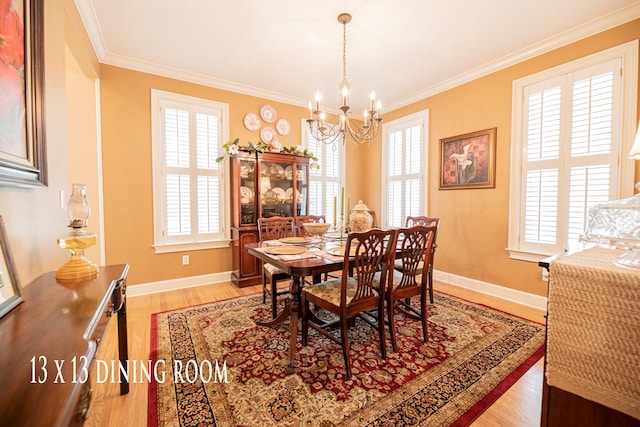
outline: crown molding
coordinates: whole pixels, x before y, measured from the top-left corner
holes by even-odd
[[[461,85],[561,47],[630,21],[640,17],[640,2],[596,19],[508,55],[414,93],[409,96],[400,98],[385,106],[385,111],[392,111]],[[308,100],[272,91],[166,66],[108,52],[98,25],[95,12],[89,0],[75,0],[75,3],[98,59],[101,63],[202,85],[306,108]],[[329,113],[337,114],[337,110]]]
[[[128,69],[197,84],[229,91],[285,103],[307,107],[306,101],[299,98],[277,92],[259,88],[231,81],[215,78],[202,74],[187,71],[171,67],[124,56],[108,53],[101,61],[103,64],[116,66]]]
[[[107,51],[94,9],[90,0],[75,0],[74,2],[94,50],[98,61],[102,62],[107,53]]]
[[[405,97],[399,98],[384,108],[388,111],[392,111],[469,82],[559,48],[631,21],[640,18],[640,2],[639,2],[588,22],[513,53],[458,75]]]

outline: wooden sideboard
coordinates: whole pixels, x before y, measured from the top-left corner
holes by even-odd
[[[24,302],[0,319],[0,403],[0,426],[57,426],[82,425],[88,414],[91,401],[91,384],[90,373],[99,345],[110,319],[117,314],[119,358],[122,363],[128,359],[126,316],[126,280],[129,264],[101,267],[97,278],[68,285],[56,283],[55,272],[46,273],[22,290]],[[128,393],[129,385],[121,375],[118,379],[121,394]]]
[[[550,271],[549,294],[547,318],[547,338],[541,421],[541,427],[599,427],[610,426],[623,427],[640,426],[640,401],[638,376],[640,335],[640,326],[637,322],[640,302],[640,272],[615,266],[613,260],[623,251],[601,248],[593,248],[577,253],[546,258],[538,264]]]

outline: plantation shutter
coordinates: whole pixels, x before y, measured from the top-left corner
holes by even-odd
[[[542,250],[546,246],[557,252],[575,244],[584,230],[589,209],[595,205],[610,200],[612,194],[611,183],[618,172],[616,158],[612,149],[617,133],[620,60],[616,60],[525,88],[525,144],[523,164],[523,214],[521,234],[524,238],[523,247],[531,251]]]
[[[386,225],[390,227],[399,227],[404,226],[406,216],[413,216],[420,215],[423,204],[423,180],[422,167],[424,160],[422,156],[423,150],[423,125],[421,120],[414,120],[403,125],[390,129],[387,135],[386,165],[387,177],[387,210]]]
[[[331,223],[335,223],[333,216],[333,207],[334,197],[340,197],[341,167],[342,148],[339,143],[327,144],[317,140],[307,133],[306,138],[306,145],[309,151],[313,152],[318,161],[319,168],[310,168],[309,198],[309,213],[313,215],[325,215],[326,222]],[[306,129],[307,123],[303,122],[303,129]]]
[[[165,195],[164,238],[167,243],[183,243],[209,241],[223,238],[223,225],[221,212],[223,208],[223,186],[222,167],[216,161],[221,145],[221,114],[218,110],[168,101],[161,101],[162,129],[164,143],[163,174],[165,178]]]

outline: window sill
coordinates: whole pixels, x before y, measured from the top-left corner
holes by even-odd
[[[524,261],[537,263],[541,260],[548,257],[554,255],[558,255],[555,253],[538,253],[528,252],[517,249],[512,249],[506,248],[509,253],[509,258]]]
[[[195,243],[163,244],[154,245],[153,247],[156,254],[163,253],[167,253],[191,251],[213,249],[217,249],[226,248],[230,247],[232,240],[216,240],[218,241],[199,242]]]

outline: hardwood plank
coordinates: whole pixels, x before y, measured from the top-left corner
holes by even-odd
[[[218,284],[137,297],[128,299],[129,360],[144,361],[149,360],[150,342],[150,316],[154,313],[261,292],[262,285],[240,288],[236,288],[230,283]],[[504,426],[539,427],[540,421],[543,374],[543,359],[536,364],[515,384],[476,420],[472,425],[476,427],[487,427]],[[131,383],[129,395],[119,396],[119,384],[106,383],[94,385],[92,406],[86,426],[95,427],[114,427],[129,424],[133,413],[138,418],[147,413],[147,382]],[[437,282],[433,283],[436,290],[482,304],[541,323],[545,320],[543,311],[472,291]],[[117,360],[117,339],[115,322],[111,322],[97,358],[106,361]]]

